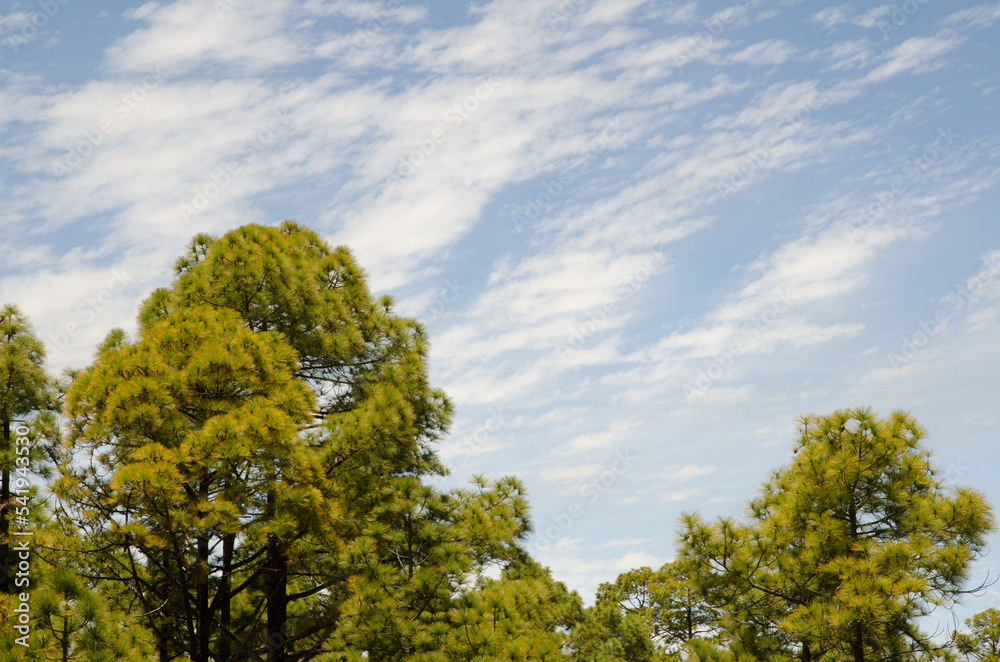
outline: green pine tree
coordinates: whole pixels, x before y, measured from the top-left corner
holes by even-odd
[[[184,654],[195,660],[266,657],[273,662],[369,652],[369,659],[403,659],[410,654],[439,655],[449,644],[461,589],[489,564],[510,564],[530,526],[522,487],[514,479],[477,480],[474,489],[443,493],[423,483],[425,477],[446,473],[431,445],[446,432],[452,409],[446,397],[427,383],[425,332],[416,321],[394,315],[390,298],[373,299],[347,249],[330,249],[315,233],[288,221],[277,228],[248,225],[219,238],[199,235],[179,262],[173,286],[155,291],[140,309],[138,338],[130,342],[121,331],[112,332],[92,366],[78,374],[67,396],[71,431],[57,488],[73,521],[86,530],[93,559],[106,575],[129,586],[156,637],[161,660]]]
[[[569,637],[568,647],[572,662],[653,662],[661,658],[652,639],[649,628],[642,618],[636,614],[623,612],[613,604],[604,602],[587,609],[582,620],[572,631]]]
[[[942,649],[918,629],[916,620],[939,607],[949,607],[965,589],[972,562],[983,553],[987,535],[995,526],[990,504],[979,491],[946,486],[922,442],[925,432],[913,417],[903,411],[881,419],[868,408],[802,418],[794,460],[774,473],[749,505],[750,517],[745,523],[723,518],[713,525],[692,514],[682,518],[681,554],[703,586],[719,591],[734,622],[774,640],[777,646],[795,645],[803,662],[820,659],[860,661],[937,654]]]
[[[714,635],[716,623],[720,616],[718,610],[712,607],[679,562],[670,562],[655,571],[648,567],[637,568],[620,574],[613,583],[602,583],[598,589],[596,599],[598,604],[605,603],[614,604],[625,613],[633,614],[644,620],[654,640],[668,651],[678,651],[682,644],[696,637],[709,638]]]
[[[336,648],[358,659],[363,651],[371,661],[407,661],[525,659],[550,659],[558,654],[564,638],[556,629],[570,624],[579,601],[526,556],[518,544],[530,530],[523,485],[511,477],[492,482],[475,476],[472,489],[442,493],[413,481],[410,498],[388,501],[384,512],[372,513],[383,526],[371,528],[369,534],[356,540],[349,548],[354,565],[366,570],[356,577],[351,599],[346,603]],[[484,575],[489,568],[500,566],[501,578],[491,580]]]
[[[45,352],[43,343],[36,337],[29,320],[16,305],[8,304],[0,308],[0,592],[8,593],[13,590],[10,571],[10,548],[11,476],[20,466],[22,473],[28,474],[28,458],[24,456],[19,464],[13,436],[15,424],[34,412],[58,408],[52,381],[44,369]]]
[[[297,355],[278,333],[249,331],[237,314],[204,306],[177,312],[144,331],[136,342],[128,343],[120,332],[112,333],[92,366],[78,375],[66,396],[75,457],[64,464],[55,491],[71,508],[99,561],[101,574],[126,583],[143,610],[164,651],[182,652],[197,662],[208,662],[213,653],[213,632],[219,632],[223,650],[240,640],[227,619],[234,595],[245,589],[232,587],[236,576],[248,584],[267,575],[267,563],[236,557],[236,536],[242,536],[254,555],[267,559],[262,538],[286,538],[295,530],[299,513],[317,500],[316,469],[311,456],[294,440],[315,407],[311,389],[294,377]]]
[[[995,608],[989,608],[964,621],[970,632],[969,633],[955,633],[954,640],[955,648],[967,658],[979,662],[1000,662],[1000,611]]]

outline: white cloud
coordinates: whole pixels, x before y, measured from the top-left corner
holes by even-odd
[[[613,581],[620,574],[632,569],[645,566],[659,569],[666,561],[665,557],[640,550],[631,550],[618,557],[586,558],[582,555],[582,550],[577,546],[572,547],[555,545],[550,548],[535,554],[540,563],[552,569],[553,577],[558,581],[562,581],[579,590],[586,602],[590,602],[600,582]]]
[[[962,38],[956,35],[942,35],[930,37],[914,37],[906,40],[885,54],[884,62],[874,69],[865,77],[864,82],[869,83],[877,83],[904,72],[923,73],[937,69],[945,65],[939,57],[956,48],[963,42]]]
[[[159,67],[175,75],[209,63],[226,64],[246,73],[256,73],[300,61],[304,56],[303,45],[282,30],[294,7],[293,0],[277,0],[237,2],[226,0],[210,3],[193,0],[179,0],[163,6],[156,3],[148,3],[126,13],[127,18],[144,22],[149,25],[123,37],[107,51],[109,67],[118,72],[142,72]]]
[[[914,362],[896,367],[889,367],[877,368],[863,374],[860,378],[861,383],[882,383],[910,379],[913,375],[927,371],[927,366],[921,363]]]
[[[868,29],[876,27],[880,21],[893,11],[893,5],[883,5],[877,6],[861,14],[855,13],[850,5],[846,4],[833,7],[827,7],[813,15],[810,20],[829,30],[843,24],[849,24]]]
[[[834,43],[822,52],[831,61],[830,70],[850,70],[863,68],[868,64],[874,53],[873,45],[867,40],[853,40]]]
[[[766,65],[777,65],[783,63],[790,57],[798,52],[797,48],[788,41],[779,39],[769,39],[752,45],[730,57],[731,62],[739,62],[757,66]]]
[[[539,474],[542,480],[550,482],[573,482],[578,483],[596,476],[601,472],[604,467],[600,464],[593,463],[577,465],[551,467],[540,470]]]
[[[982,5],[975,7],[966,8],[953,13],[946,17],[944,21],[945,24],[958,24],[965,23],[973,27],[980,28],[985,28],[990,26],[1000,19],[1000,4],[995,5]]]
[[[597,449],[609,448],[627,439],[639,426],[639,422],[629,419],[623,419],[612,422],[607,430],[579,435],[552,451],[552,455],[563,456],[585,452]]]
[[[702,477],[715,472],[718,467],[711,465],[705,465],[688,464],[684,465],[668,465],[658,472],[647,477],[652,480],[663,481],[674,483],[685,482],[693,479]]]
[[[639,538],[631,537],[611,540],[601,543],[596,549],[610,549],[620,547],[634,547],[654,542],[654,539],[650,538]]]
[[[819,24],[828,29],[849,21],[850,14],[849,9],[850,5],[828,6],[810,17],[811,21]]]
[[[683,502],[691,500],[691,498],[698,494],[702,490],[694,489],[687,489],[689,490],[672,491],[664,492],[659,495],[659,502],[664,503]]]

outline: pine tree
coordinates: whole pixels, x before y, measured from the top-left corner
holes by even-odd
[[[383,526],[370,528],[368,534],[355,540],[348,549],[354,565],[366,570],[356,577],[351,599],[345,603],[336,648],[356,657],[366,650],[369,661],[428,661],[437,660],[549,659],[558,655],[563,639],[556,628],[570,625],[578,600],[526,556],[518,544],[530,530],[523,486],[513,477],[491,482],[475,476],[472,489],[442,493],[412,480],[409,498],[386,501],[385,511],[372,514]],[[501,578],[493,580],[483,575],[490,566],[502,568]]]
[[[976,614],[964,622],[971,632],[965,633],[955,633],[954,640],[955,648],[967,658],[981,662],[1000,662],[1000,611],[995,608],[990,608]]]
[[[297,355],[278,333],[249,331],[236,314],[204,306],[177,312],[144,331],[136,342],[128,343],[120,332],[113,332],[100,351],[97,362],[76,378],[67,395],[67,411],[77,459],[63,465],[63,475],[55,486],[59,496],[74,507],[78,524],[96,550],[101,550],[102,572],[126,583],[147,614],[157,614],[149,622],[164,649],[181,651],[197,662],[209,661],[215,631],[227,642],[238,640],[224,616],[238,590],[232,587],[234,575],[252,583],[259,575],[266,580],[267,566],[259,564],[236,574],[233,568],[251,562],[234,558],[234,537],[286,537],[303,507],[317,499],[313,461],[293,440],[315,406],[311,390],[294,376]]]
[[[586,610],[583,620],[573,630],[569,638],[568,647],[572,662],[653,662],[661,658],[652,640],[648,626],[637,614],[624,613],[609,603],[600,603]]]
[[[427,384],[425,335],[419,323],[393,314],[391,298],[373,299],[347,249],[330,249],[312,232],[288,221],[279,228],[246,225],[218,239],[200,234],[177,264],[173,286],[155,291],[140,309],[138,337],[130,342],[120,330],[109,335],[94,364],[77,376],[67,396],[71,442],[57,487],[72,520],[85,526],[94,558],[106,574],[130,586],[157,638],[161,660],[184,653],[194,660],[266,657],[273,662],[306,660],[335,650],[358,657],[364,649],[388,659],[413,651],[434,655],[447,645],[460,588],[488,564],[510,564],[530,526],[522,487],[515,480],[477,481],[474,489],[442,493],[423,483],[423,477],[446,473],[430,445],[445,433],[452,409],[445,395]]]
[[[35,336],[30,322],[17,306],[8,303],[0,311],[0,517],[0,592],[9,593],[12,589],[10,569],[10,534],[11,474],[19,465],[23,469],[28,465],[18,463],[12,434],[15,422],[34,412],[53,409],[57,406],[52,381],[44,369],[45,350],[42,342]]]
[[[91,568],[77,562],[87,557],[75,554],[80,542],[75,527],[62,528],[54,521],[51,497],[45,494],[45,486],[33,481],[28,487],[20,489],[12,503],[21,531],[30,534],[16,539],[26,550],[24,571],[20,566],[15,576],[15,588],[2,611],[4,626],[0,634],[0,660],[23,660],[30,662],[49,660],[82,660],[86,662],[137,662],[148,659],[151,652],[148,633],[128,613],[127,603],[119,601],[107,589],[111,587],[96,578]],[[58,456],[59,432],[58,421],[51,411],[41,411],[26,420],[19,427],[18,450],[31,449],[17,457],[27,459],[32,476],[49,477],[50,462]]]
[[[315,233],[290,221],[276,228],[248,224],[220,238],[198,235],[176,266],[178,276],[170,289],[156,290],[140,310],[140,326],[146,328],[172,311],[203,305],[235,312],[250,330],[279,332],[299,356],[295,377],[311,386],[317,403],[310,422],[301,426],[300,435],[323,479],[325,504],[315,509],[312,530],[267,534],[265,562],[266,631],[262,638],[272,661],[282,662],[289,650],[318,651],[337,613],[335,585],[343,583],[352,570],[339,567],[337,559],[345,553],[344,542],[361,536],[360,523],[369,522],[371,513],[406,491],[404,478],[446,473],[429,445],[446,431],[452,409],[444,394],[429,387],[426,371],[427,342],[421,325],[393,314],[390,296],[376,300],[369,294],[362,271],[345,248],[330,249]],[[291,622],[302,624],[293,631],[287,629]]]
[[[793,461],[774,473],[749,505],[750,519],[745,524],[729,518],[710,525],[693,514],[682,519],[681,554],[702,583],[725,594],[727,610],[739,624],[775,638],[778,645],[795,644],[803,661],[825,659],[858,662],[913,655],[935,655],[940,648],[917,628],[916,621],[939,607],[948,607],[963,592],[973,561],[983,553],[987,534],[995,528],[991,508],[984,496],[971,488],[948,488],[930,461],[930,455],[921,442],[926,432],[909,413],[896,412],[884,420],[865,408],[802,418]]]
[[[680,645],[696,637],[709,637],[714,634],[716,622],[720,615],[701,594],[700,590],[678,562],[669,562],[656,571],[648,567],[637,568],[620,574],[613,583],[602,583],[598,589],[596,598],[597,604],[608,603],[616,605],[622,612],[637,615],[649,628],[654,641],[671,651],[679,651]]]

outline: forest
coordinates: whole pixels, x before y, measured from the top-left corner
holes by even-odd
[[[332,248],[307,228],[289,220],[279,226],[245,225],[218,237],[198,234],[176,262],[174,281],[150,293],[139,309],[135,335],[111,329],[88,367],[55,376],[46,371],[46,350],[16,303],[0,308],[0,418],[2,422],[0,660],[237,662],[382,661],[753,662],[1000,661],[1000,609],[981,610],[954,631],[927,628],[927,617],[949,612],[963,596],[989,588],[971,580],[997,522],[983,492],[949,484],[923,440],[927,432],[907,410],[882,416],[865,407],[802,416],[790,461],[767,476],[741,513],[711,521],[692,511],[676,522],[650,521],[649,525],[676,529],[674,559],[660,568],[640,567],[610,578],[587,600],[561,583],[526,551],[533,528],[529,498],[518,477],[475,475],[463,489],[437,490],[428,479],[449,473],[434,448],[448,433],[454,405],[427,377],[428,336],[420,322],[395,314],[391,297],[374,297],[347,247]]]

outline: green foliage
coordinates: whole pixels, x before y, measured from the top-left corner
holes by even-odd
[[[682,518],[681,554],[702,586],[717,592],[735,622],[772,638],[781,646],[797,646],[803,659],[876,660],[889,656],[933,654],[938,647],[917,629],[916,620],[940,606],[947,607],[961,594],[973,560],[980,556],[995,520],[983,494],[969,488],[947,488],[930,461],[930,453],[920,444],[925,432],[911,416],[900,411],[883,420],[866,408],[802,418],[793,461],[772,475],[749,505],[749,522],[723,518],[711,525],[694,514]]]
[[[637,568],[620,574],[614,583],[602,583],[597,590],[597,602],[614,604],[625,613],[634,614],[644,622],[651,632],[653,639],[668,650],[675,651],[685,642],[697,637],[713,636],[720,614],[702,595],[700,590],[686,573],[684,567],[677,562],[669,562],[654,572],[648,567]]]
[[[658,569],[636,568],[601,586],[591,609],[527,555],[522,546],[532,527],[525,488],[517,479],[473,477],[469,488],[441,491],[426,478],[447,473],[433,450],[451,420],[451,403],[427,380],[427,339],[420,323],[394,314],[391,297],[374,298],[347,248],[332,249],[310,230],[287,221],[277,228],[247,225],[218,238],[198,234],[175,266],[176,279],[143,302],[136,338],[112,329],[91,364],[58,386],[44,373],[44,349],[16,306],[0,309],[0,459],[5,507],[13,471],[23,468],[46,479],[56,465],[55,509],[34,489],[17,504],[36,532],[31,581],[32,649],[26,658],[12,637],[12,595],[1,593],[0,659],[135,662],[152,659],[225,662],[265,658],[272,662],[435,662],[456,661],[693,662],[929,660],[950,657],[917,628],[916,620],[960,596],[994,522],[990,505],[978,491],[945,485],[921,443],[924,430],[904,411],[883,419],[865,408],[802,418],[793,461],[773,473],[749,505],[749,518],[704,522],[696,513],[683,516],[679,559]],[[955,648],[978,662],[999,662],[1000,612],[988,610],[967,621],[970,633],[955,635]],[[19,421],[28,424],[31,453],[18,456],[11,435]],[[7,509],[0,528],[3,558],[10,539]],[[55,413],[65,399],[64,435]]]
[[[607,603],[600,603],[591,608],[587,609],[583,619],[573,630],[569,638],[569,646],[573,662],[651,662],[660,659],[647,624],[637,615],[632,613],[624,613],[614,605]]]
[[[967,657],[982,662],[1000,662],[1000,610],[991,608],[976,614],[964,622],[971,631],[967,633],[955,633],[954,640],[955,648]]]
[[[25,517],[27,523],[20,528],[31,533],[30,537],[17,538],[19,545],[26,544],[28,570],[18,572],[18,585],[10,596],[4,596],[3,616],[4,627],[0,635],[0,660],[24,660],[28,662],[81,660],[85,662],[138,662],[151,659],[153,651],[150,634],[137,623],[127,604],[110,592],[111,586],[94,578],[90,568],[75,562],[79,556],[73,553],[80,543],[74,531],[61,529],[53,520],[49,500],[41,496],[37,486],[32,486],[26,494],[18,497],[18,517]],[[24,595],[28,598],[26,612],[21,599]],[[26,627],[28,632],[15,630],[15,625]],[[28,618],[27,624],[19,619],[22,615]],[[38,441],[37,435],[32,435],[32,441]]]
[[[556,628],[569,627],[580,601],[527,557],[516,543],[530,530],[523,486],[513,477],[491,482],[476,476],[472,490],[456,490],[443,494],[414,482],[412,486],[417,493],[387,504],[401,524],[372,529],[372,534],[359,538],[348,548],[353,564],[366,570],[353,579],[351,598],[344,605],[335,648],[355,657],[366,650],[369,660],[438,660],[549,659],[558,654],[563,640]],[[501,578],[494,580],[483,575],[494,566],[502,567]],[[387,521],[383,513],[375,513],[379,520]]]
[[[761,642],[751,630],[738,627],[730,633],[727,643],[723,645],[716,642],[697,638],[689,640],[684,646],[686,654],[685,662],[757,662],[764,660],[771,662],[788,662],[793,658],[786,652],[776,648],[769,643]]]
[[[474,480],[474,489],[443,493],[423,483],[423,476],[446,473],[429,444],[445,433],[452,410],[447,398],[427,384],[425,335],[418,322],[393,315],[391,298],[373,299],[347,249],[331,250],[312,232],[288,221],[278,228],[247,225],[217,239],[200,234],[177,264],[177,278],[170,288],[155,291],[143,305],[135,342],[117,330],[108,335],[93,366],[79,373],[67,395],[71,441],[56,489],[70,510],[68,520],[82,522],[94,560],[104,575],[127,586],[143,609],[162,656],[187,655],[196,662],[266,656],[274,662],[343,656],[352,659],[431,659],[467,645],[471,658],[502,647],[461,643],[455,631],[482,602],[464,586],[491,565],[507,566],[520,560],[519,542],[531,530],[523,487],[515,479]],[[519,607],[512,606],[505,627],[524,630],[523,651],[541,651],[558,638],[535,620],[514,626]],[[515,583],[516,606],[547,601],[542,585]]]
[[[22,474],[45,473],[45,467],[40,462],[43,449],[39,444],[32,444],[30,455],[18,456],[14,423],[33,413],[51,412],[59,408],[54,383],[44,370],[44,345],[35,335],[30,322],[17,306],[8,304],[0,308],[0,594],[13,590],[10,572],[10,529],[12,489],[11,474],[19,469]]]
[[[16,305],[8,304],[0,308],[0,420],[9,423],[31,412],[55,408],[54,393],[51,380],[44,370],[45,349],[42,343],[35,335],[29,320]]]
[[[314,405],[312,391],[294,376],[297,356],[278,333],[249,331],[236,314],[204,306],[171,314],[131,344],[116,339],[103,348],[96,363],[77,377],[66,397],[74,448],[85,460],[62,466],[63,474],[54,487],[61,498],[74,506],[78,522],[102,560],[101,573],[124,581],[147,613],[157,613],[166,604],[174,619],[156,617],[149,623],[161,640],[197,659],[207,659],[209,641],[205,631],[221,618],[223,603],[232,599],[231,582],[217,580],[232,574],[233,556],[225,553],[227,541],[240,534],[239,551],[249,553],[268,534],[286,538],[301,528],[302,511],[320,499],[312,458],[294,441],[300,425],[308,421]],[[264,571],[261,564],[248,562],[239,576],[249,581]]]

